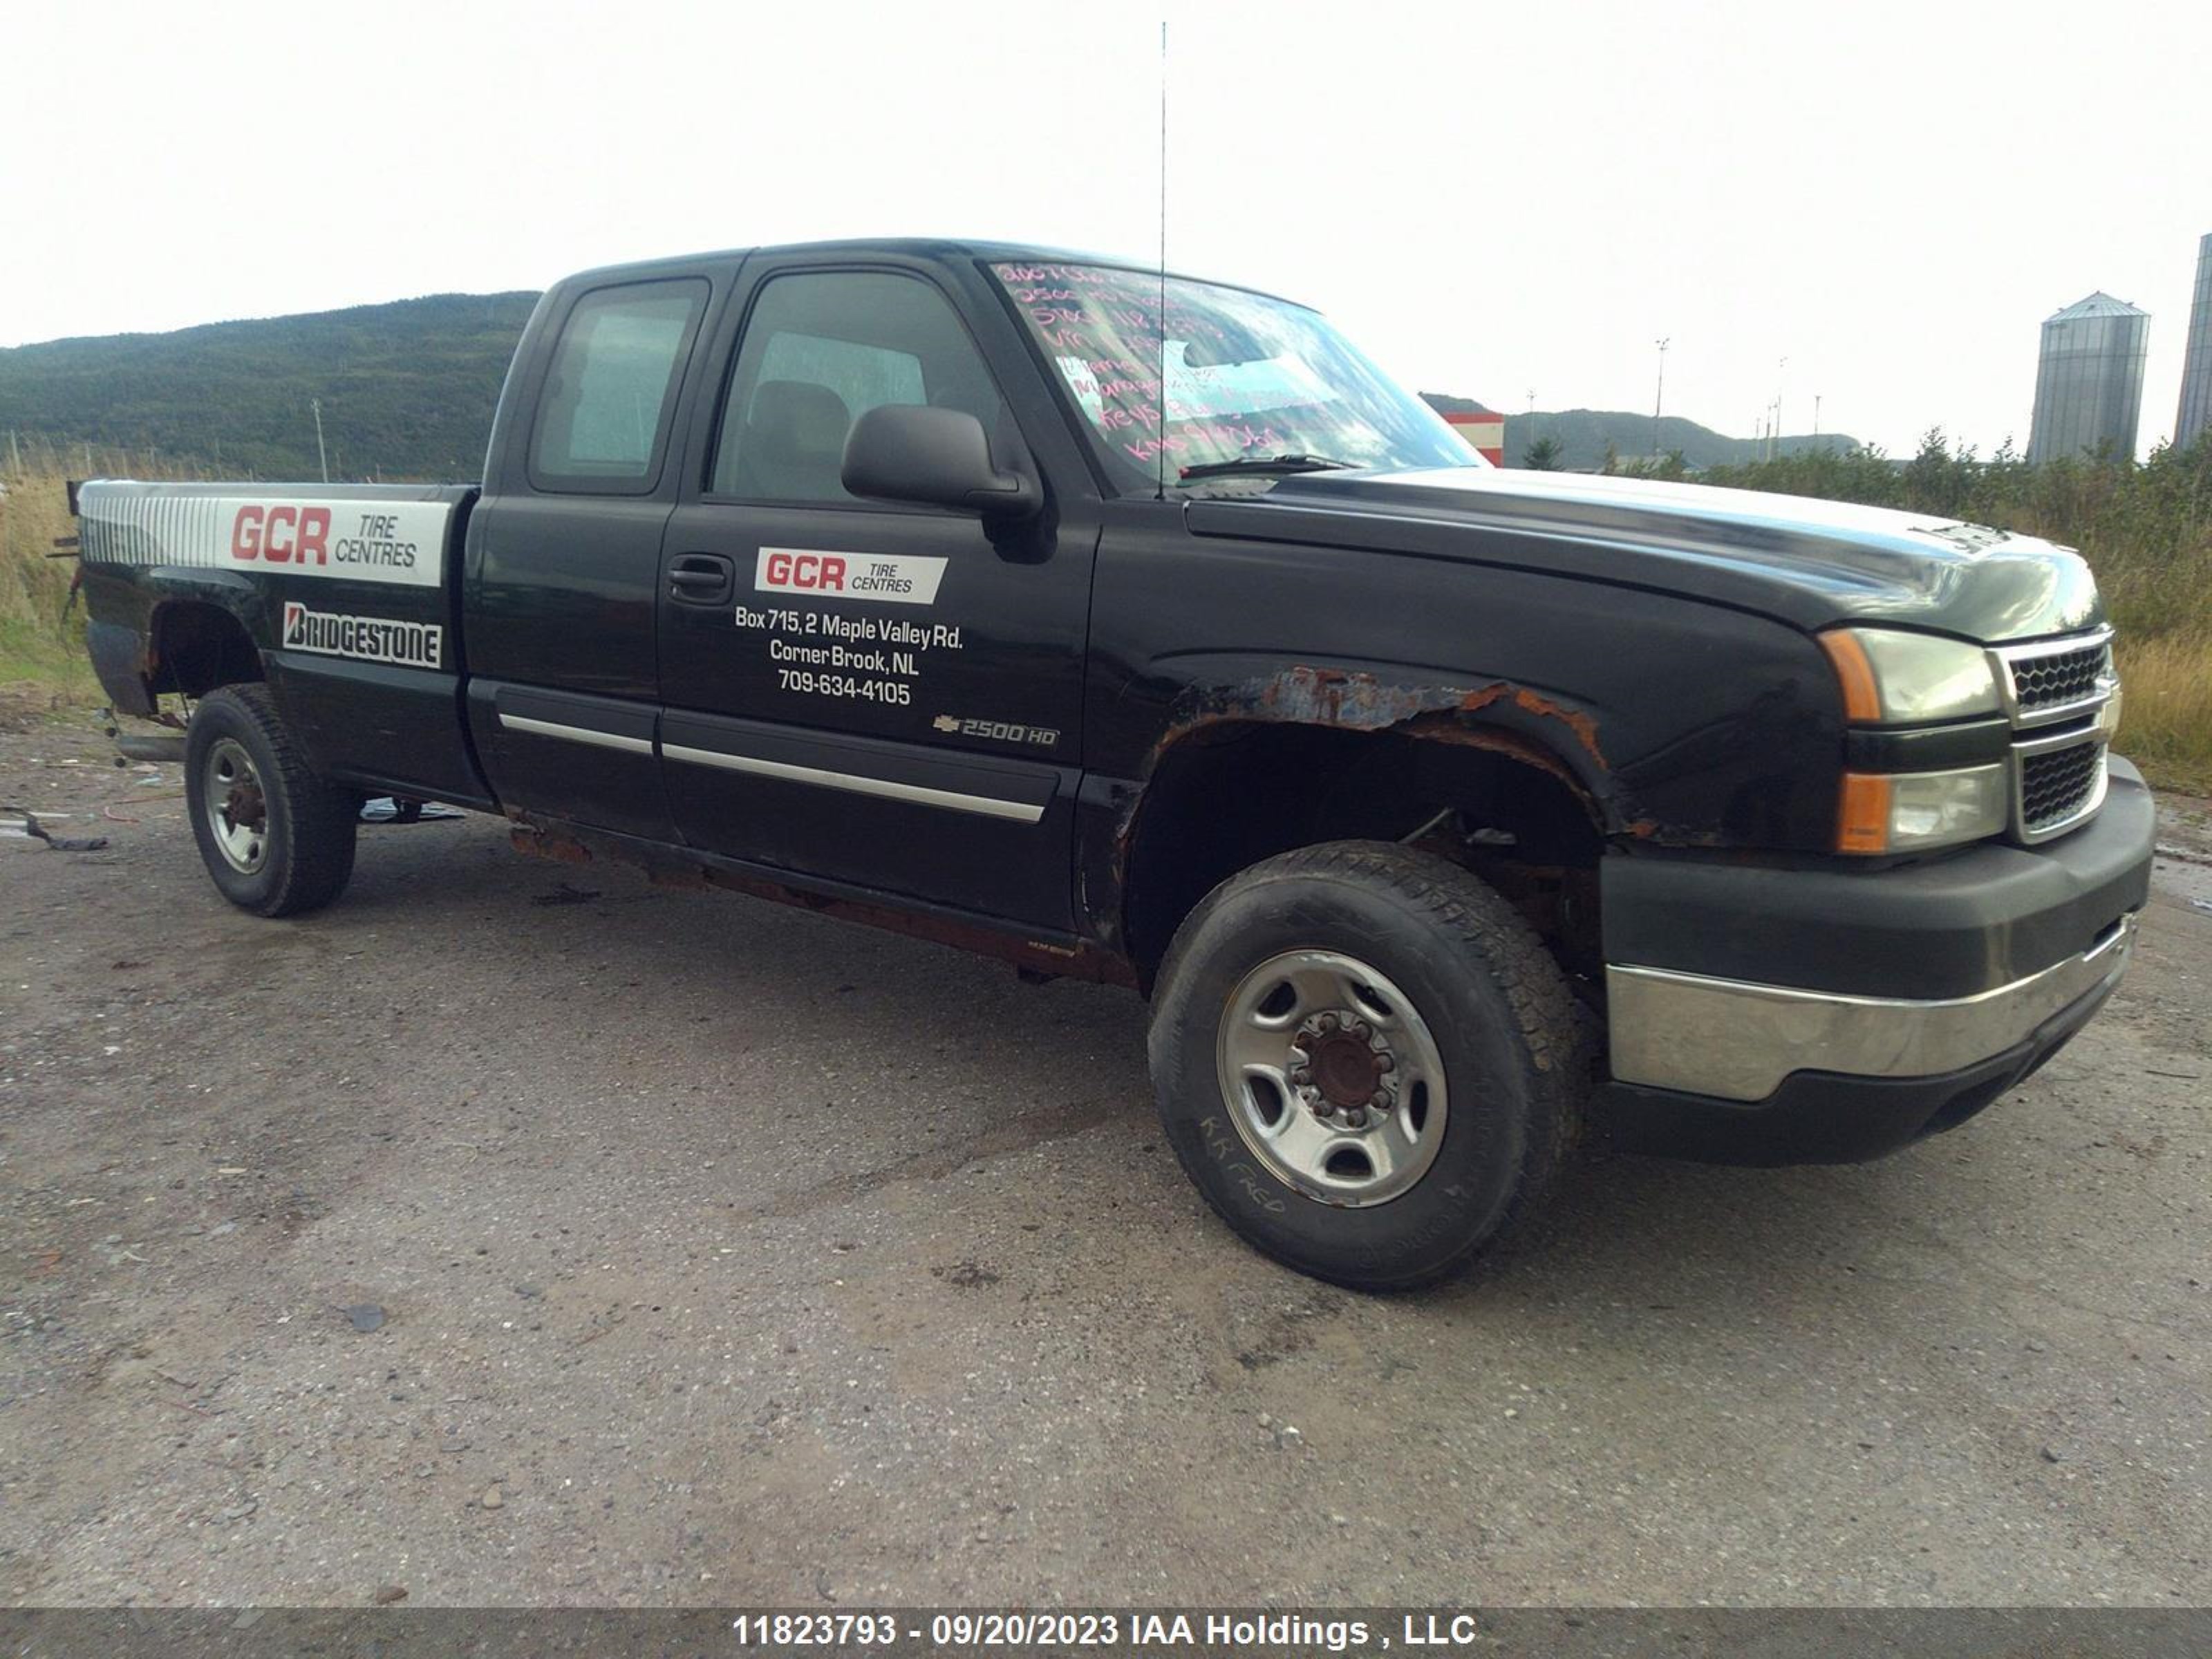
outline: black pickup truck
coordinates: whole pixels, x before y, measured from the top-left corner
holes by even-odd
[[[1463,1266],[1527,1209],[1586,1125],[1632,1148],[1764,1164],[1869,1158],[1972,1116],[2052,1054],[2115,988],[2148,890],[2154,806],[2137,772],[2106,751],[2120,705],[2098,591],[2075,553],[1968,524],[1683,485],[1492,470],[1310,310],[1256,292],[1028,247],[893,240],[756,249],[592,271],[544,295],[507,374],[479,488],[88,483],[79,493],[90,654],[118,710],[184,709],[190,816],[210,875],[233,903],[274,917],[330,903],[347,883],[363,797],[434,799],[507,816],[522,848],[769,897],[1001,956],[1030,973],[1120,981],[1151,999],[1150,1063],[1168,1136],[1204,1195],[1249,1241],[1305,1272],[1376,1290],[1425,1283]]]

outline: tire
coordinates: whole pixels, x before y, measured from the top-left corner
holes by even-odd
[[[1215,888],[1179,928],[1159,975],[1149,1039],[1152,1073],[1165,1132],[1185,1170],[1217,1212],[1251,1244],[1301,1272],[1365,1291],[1413,1289],[1459,1273],[1532,1209],[1562,1162],[1593,1070],[1589,1029],[1559,968],[1530,928],[1503,898],[1459,866],[1390,843],[1337,842],[1292,852],[1255,866]]]
[[[346,886],[355,861],[359,797],[314,775],[279,720],[265,684],[246,684],[220,689],[198,703],[187,728],[185,758],[186,801],[196,839],[209,874],[226,898],[245,910],[267,917],[300,915],[329,905]]]

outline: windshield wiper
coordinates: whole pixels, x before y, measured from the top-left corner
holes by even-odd
[[[1178,481],[1189,481],[1233,474],[1300,473],[1333,470],[1358,470],[1355,463],[1305,453],[1283,453],[1270,457],[1246,455],[1231,459],[1186,466],[1179,469]]]

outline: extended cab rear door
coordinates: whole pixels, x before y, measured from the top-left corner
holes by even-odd
[[[1037,422],[1046,402],[1012,325],[974,270],[884,256],[839,262],[817,255],[755,256],[713,356],[717,418],[701,422],[665,545],[660,596],[663,776],[678,829],[686,842],[715,854],[1056,930],[1070,928],[1072,815],[1079,776],[1083,652],[1098,518],[1084,489],[1066,488],[1066,434]],[[1047,477],[1048,516],[1022,536],[994,538],[972,514],[855,499],[842,488],[839,462],[854,420],[889,403],[936,404],[975,414],[1002,461],[1018,453]]]
[[[658,706],[657,606],[662,538],[675,497],[687,389],[703,325],[735,278],[735,260],[580,277],[550,294],[528,337],[536,358],[508,395],[521,401],[499,421],[503,448],[491,459],[493,484],[471,524],[464,599],[471,732],[502,806],[657,840],[675,839],[653,747]]]

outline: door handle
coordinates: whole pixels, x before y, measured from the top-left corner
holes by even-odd
[[[672,560],[668,578],[670,597],[676,602],[698,605],[710,605],[726,602],[734,592],[734,562],[727,556],[708,554],[684,554]]]

